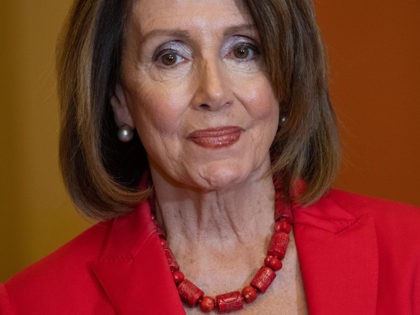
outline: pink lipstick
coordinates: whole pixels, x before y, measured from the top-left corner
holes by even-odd
[[[205,148],[214,149],[226,147],[232,145],[238,141],[240,137],[243,130],[242,128],[233,126],[226,126],[228,127],[213,128],[197,130],[189,134],[186,138],[192,141],[196,144]]]

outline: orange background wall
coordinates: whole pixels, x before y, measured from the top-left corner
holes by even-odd
[[[316,5],[321,29],[327,45],[331,64],[331,93],[339,117],[343,146],[343,163],[341,173],[336,183],[337,187],[369,195],[420,205],[420,168],[418,164],[420,160],[420,51],[420,2],[415,0],[402,0],[397,3],[389,0],[355,0],[351,1],[333,0],[317,0]],[[0,11],[0,206],[0,281],[50,252],[91,224],[77,215],[64,191],[58,170],[57,155],[58,118],[54,76],[54,46],[58,32],[71,0],[15,0],[4,3]]]
[[[420,205],[420,10],[420,1],[412,0],[393,1],[389,0],[355,0],[351,1],[335,0],[317,0],[316,5],[320,26],[328,48],[331,72],[331,88],[332,98],[340,121],[343,150],[342,172],[336,183],[337,187],[369,195]]]

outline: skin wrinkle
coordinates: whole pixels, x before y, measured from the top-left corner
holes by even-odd
[[[263,262],[273,229],[274,189],[271,176],[266,176],[271,167],[269,149],[277,130],[279,112],[278,103],[258,55],[254,58],[241,60],[230,52],[238,35],[241,42],[248,42],[250,35],[257,46],[258,40],[250,30],[243,26],[253,24],[249,15],[239,9],[234,0],[180,0],[176,2],[162,0],[158,1],[137,1],[128,25],[121,69],[121,79],[117,86],[123,90],[114,108],[126,109],[114,112],[118,120],[132,123],[137,129],[141,140],[147,152],[158,205],[158,217],[168,233],[168,242],[182,269],[190,280],[197,284],[208,294],[212,295],[239,289],[248,283]],[[243,130],[235,143],[221,149],[210,149],[202,147],[187,139],[191,132],[219,126],[236,126]],[[172,33],[161,36],[162,28],[187,31],[183,44],[192,51],[191,58],[167,67],[152,58],[166,42],[180,39]],[[274,295],[267,295],[259,299],[258,308],[250,308],[244,314],[253,310],[265,310],[260,314],[269,314],[283,305],[276,298],[283,291],[293,300],[296,294],[295,271],[296,254],[289,257],[288,272],[281,276],[290,286],[273,285]],[[141,29],[143,34],[152,34],[140,45],[137,35]],[[176,76],[178,70],[188,69],[191,64],[193,70],[185,73],[185,78]],[[157,81],[154,71],[158,71],[165,80]],[[188,19],[195,12],[201,13]],[[240,33],[231,33],[234,28]]]
[[[198,199],[196,202],[188,200],[175,209],[170,202],[165,206],[172,211],[169,219],[179,221],[184,227],[193,226],[183,232],[179,232],[179,237],[183,237],[189,242],[195,242],[198,234],[198,239],[197,243],[201,244],[201,241],[215,237],[225,245],[238,242],[248,244],[256,236],[249,231],[259,231],[258,220],[253,220],[259,213],[264,216],[262,209],[272,204],[273,196],[267,199],[264,203],[260,203],[261,207],[256,207],[253,211],[250,217],[245,220],[250,222],[245,230],[241,220],[240,221],[237,217],[243,202],[232,201],[229,197],[223,197],[220,192],[209,193],[210,204],[202,198]],[[272,211],[268,211],[267,220],[270,226],[266,230],[270,230],[272,223]],[[218,229],[215,235],[209,235],[208,231],[209,225]],[[215,200],[215,204],[212,204],[212,194],[216,194],[220,195]],[[231,235],[227,231],[231,229],[238,238],[231,238]],[[229,209],[235,207],[235,212],[226,212],[222,209]],[[164,225],[168,226],[170,222],[164,221]],[[194,205],[191,208],[190,202]]]
[[[103,93],[112,96],[111,85],[122,85],[124,71],[120,62],[131,61],[132,75],[142,85],[143,74],[135,56],[124,53],[138,46],[141,39],[140,25],[146,31],[150,24],[150,19],[154,19],[155,27],[190,30],[191,21],[200,22],[200,18],[212,12],[219,11],[208,21],[212,22],[235,22],[241,15],[246,23],[255,25],[260,41],[258,48],[263,54],[264,67],[260,69],[271,83],[287,121],[278,132],[272,147],[272,171],[283,174],[282,181],[284,196],[288,200],[296,179],[303,179],[307,182],[306,190],[295,200],[305,206],[314,202],[328,189],[337,170],[339,145],[334,114],[330,107],[323,49],[313,12],[312,2],[243,0],[224,3],[220,0],[196,1],[189,12],[191,4],[182,0],[176,2],[168,0],[135,0],[131,1],[108,1],[91,2],[79,1],[72,9],[60,40],[57,59],[62,126],[60,133],[60,165],[64,176],[64,180],[73,200],[83,213],[90,217],[103,220],[129,213],[134,205],[147,198],[152,188],[137,189],[143,173],[148,170],[147,155],[137,136],[130,144],[117,145],[118,151],[111,150],[116,144],[112,121],[109,109],[103,110],[107,100]],[[214,113],[207,113],[204,122],[224,124],[229,121],[245,124],[229,111],[225,111],[228,120],[213,119]],[[241,81],[241,72],[232,68],[241,91],[253,90]],[[83,107],[89,111],[88,116],[102,124],[91,124],[84,117],[77,115]],[[85,65],[102,65],[88,77],[83,75]],[[141,5],[145,18],[137,16],[129,21],[137,7]],[[175,26],[172,18],[188,17]],[[243,62],[242,72],[254,68]],[[79,92],[92,89],[92,97]],[[225,4],[234,5],[234,12],[227,10]],[[101,128],[93,132],[101,136],[91,137],[94,128]],[[209,38],[205,36],[195,34],[195,38]],[[125,159],[117,158],[120,150]],[[188,152],[192,156],[199,158],[198,154]],[[149,2],[155,6],[143,6]],[[162,86],[160,91],[169,91]],[[193,12],[201,14],[191,17]],[[93,160],[88,156],[99,156]],[[248,8],[252,17],[247,16]],[[207,30],[201,26],[200,32]],[[261,100],[262,107],[267,102]],[[248,38],[250,34],[241,34]],[[185,121],[193,126],[192,121]]]

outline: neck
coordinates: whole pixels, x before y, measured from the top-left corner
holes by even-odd
[[[250,176],[245,182],[222,190],[202,191],[179,186],[166,180],[157,172],[152,170],[152,174],[158,206],[157,215],[168,235],[168,239],[175,252],[178,245],[182,246],[216,248],[222,251],[242,245],[252,246],[266,242],[266,238],[270,235],[274,220],[274,189],[271,177],[263,173]]]
[[[265,172],[256,174],[240,184],[222,190],[202,191],[177,186],[165,180],[156,172],[151,171],[158,205],[157,210],[157,217],[166,231],[168,243],[178,262],[191,280],[207,292],[214,294],[231,290],[235,290],[250,281],[250,277],[255,273],[255,266],[264,260],[268,244],[271,238],[274,222],[275,191],[271,176],[267,176]]]
[[[268,283],[268,287],[273,279],[267,280],[267,269],[273,271],[281,267],[281,262],[271,264],[269,260],[267,254],[267,248],[269,255],[278,255],[279,260],[283,258],[281,253],[285,241],[284,232],[273,234],[275,198],[275,191],[271,176],[257,176],[244,182],[239,186],[230,187],[221,191],[202,191],[180,188],[165,181],[157,174],[152,172],[158,205],[157,210],[157,217],[165,227],[168,237],[167,241],[175,257],[188,279],[208,294],[213,297],[222,292],[237,292],[238,288],[244,287],[250,283]],[[256,275],[256,266],[263,261],[268,267],[262,268],[264,275]],[[190,289],[180,290],[181,297],[190,296]],[[280,231],[283,227],[276,221],[276,230]],[[181,281],[176,284],[183,287],[189,287]],[[286,234],[291,230],[289,225]],[[246,297],[242,291],[242,298]]]

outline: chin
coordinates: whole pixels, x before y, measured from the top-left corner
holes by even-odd
[[[240,168],[236,165],[237,166],[223,167],[211,167],[207,168],[200,173],[201,181],[204,181],[207,190],[220,190],[227,189],[231,187],[239,184],[246,181],[250,174],[250,173]]]

